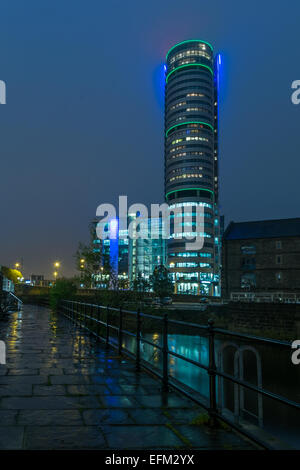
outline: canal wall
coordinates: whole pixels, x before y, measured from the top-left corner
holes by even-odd
[[[276,339],[282,339],[290,341],[300,338],[300,305],[296,304],[257,303],[231,302],[229,304],[217,307],[209,307],[206,312],[205,318],[209,313],[213,317],[217,326],[236,331],[270,337]]]

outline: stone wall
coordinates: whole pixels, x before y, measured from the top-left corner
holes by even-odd
[[[300,304],[294,304],[257,303],[230,302],[229,304],[218,307],[209,307],[210,312],[215,320],[216,325],[234,331],[246,332],[252,334],[291,341],[300,338]]]

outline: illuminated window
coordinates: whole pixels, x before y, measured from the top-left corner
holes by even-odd
[[[186,252],[170,253],[169,256],[172,257],[182,257],[186,258],[195,257],[212,258],[212,254],[211,253],[199,252],[192,252],[188,251]]]
[[[169,108],[169,110],[173,110],[178,108],[182,106],[187,104],[186,101],[182,101],[182,102],[177,103]]]
[[[241,276],[241,288],[244,289],[250,290],[252,288],[256,287],[256,277],[255,273],[246,273]]]
[[[178,203],[170,205],[170,209],[186,207],[195,206],[206,207],[211,209],[214,207],[210,204],[205,202],[184,202],[182,203]]]
[[[192,174],[186,174],[178,175],[174,177],[168,179],[169,182],[172,182],[176,180],[183,179],[192,179],[201,178],[203,177],[209,179],[210,177],[209,175],[197,174],[198,173]]]
[[[256,249],[255,245],[244,245],[240,247],[242,254],[256,254]]]
[[[194,136],[192,137],[186,137],[186,139],[184,140],[189,141],[200,141],[209,142],[209,139],[202,137]]]
[[[204,97],[207,96],[202,93],[189,93],[185,96],[190,97]]]

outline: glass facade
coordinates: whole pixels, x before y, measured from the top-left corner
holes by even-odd
[[[194,221],[182,222],[182,232],[171,237],[168,243],[168,265],[173,277],[176,293],[219,295],[220,226],[219,222],[218,199],[218,98],[220,59],[214,57],[213,48],[209,43],[200,40],[182,41],[171,48],[167,55],[166,61],[165,108],[165,198],[171,209],[182,210],[187,206],[202,206],[204,210],[204,224],[196,227]],[[205,239],[203,249],[195,252],[184,251],[185,244],[180,237],[190,236],[195,231]],[[178,212],[170,218],[178,216]]]
[[[119,282],[119,286],[124,286],[124,288],[129,288],[140,273],[147,281],[153,273],[154,268],[161,264],[166,265],[166,239],[163,238],[162,225],[162,218],[146,219],[147,232],[136,230],[139,235],[136,239],[128,237],[128,230],[120,230],[118,221],[116,218],[112,234],[112,228],[111,223],[95,221],[95,230],[97,225],[100,230],[105,233],[105,239],[101,240],[97,238],[95,231],[94,250],[101,253],[101,263],[103,268],[107,264],[114,272]],[[97,279],[98,283],[97,287],[107,287],[107,280],[105,274],[100,274]],[[137,225],[142,221],[132,214],[128,216],[127,227],[132,223]]]
[[[148,236],[144,238],[129,239],[129,277],[131,284],[140,273],[147,281],[153,273],[155,267],[161,264],[166,265],[166,241],[163,236],[162,218],[150,219],[147,220],[147,232]],[[134,218],[131,215],[131,220]]]
[[[117,280],[120,288],[129,288],[128,269],[129,269],[128,230],[123,231],[119,229],[119,219],[114,219],[108,223],[109,222],[94,221],[95,228],[94,251],[101,253],[101,269],[105,272],[108,267],[110,271],[113,271],[115,279]],[[107,288],[107,280],[108,276],[103,273],[98,275],[97,276],[97,287],[102,288]],[[101,239],[97,238],[96,231],[96,226],[103,232],[105,233],[105,238]]]

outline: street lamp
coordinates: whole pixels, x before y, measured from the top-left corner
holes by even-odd
[[[18,269],[20,268],[20,263],[18,262],[15,263],[15,268]]]
[[[53,264],[55,269],[54,275],[55,277],[55,281],[57,277],[58,277],[59,273],[58,271],[60,267],[60,263],[59,261],[55,261]]]

